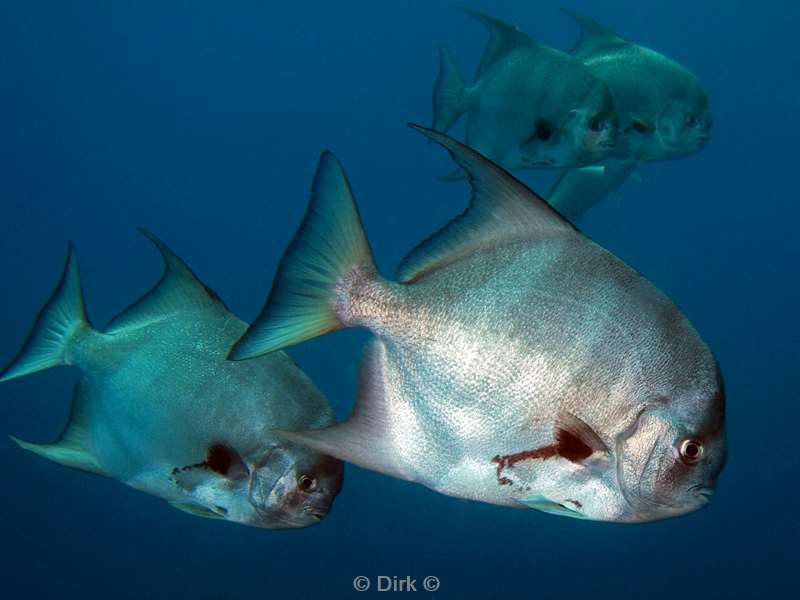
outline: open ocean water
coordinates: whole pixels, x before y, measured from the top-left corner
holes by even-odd
[[[590,212],[580,228],[649,278],[679,304],[715,352],[724,372],[728,398],[729,461],[710,507],[681,518],[635,526],[582,521],[446,498],[417,485],[347,466],[344,490],[321,525],[303,530],[267,531],[191,517],[111,480],[70,471],[0,440],[2,479],[0,499],[0,598],[157,598],[236,599],[364,597],[377,594],[377,576],[413,577],[420,597],[425,576],[439,578],[438,598],[797,598],[800,581],[800,477],[798,376],[800,361],[797,158],[800,116],[800,3],[774,0],[760,2],[659,0],[593,2],[574,0],[568,6],[685,65],[700,77],[710,96],[714,120],[713,139],[703,152],[681,160],[645,165],[623,189]],[[323,148],[335,151],[350,177],[378,263],[388,276],[408,250],[463,209],[469,196],[467,185],[434,180],[452,169],[446,154],[403,126],[409,120],[429,125],[439,43],[450,45],[465,73],[471,73],[485,44],[485,30],[447,1],[233,2],[34,2],[0,3],[0,303],[0,362],[12,358],[59,276],[68,239],[76,242],[90,317],[99,326],[148,289],[161,272],[160,258],[135,227],[144,226],[163,238],[243,319],[253,320],[265,299],[277,262],[303,214],[316,161]],[[67,419],[74,371],[61,369],[0,385],[0,433],[42,442],[56,438]],[[350,413],[364,331],[343,331],[289,350],[327,395],[341,419]],[[566,50],[579,35],[574,23],[556,10],[563,2],[474,0],[469,6],[517,24],[534,38]],[[552,175],[522,171],[520,178],[545,193]],[[359,595],[352,585],[356,576],[370,577],[374,588]]]

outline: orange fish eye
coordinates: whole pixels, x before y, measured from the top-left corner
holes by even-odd
[[[300,489],[304,492],[308,493],[312,492],[316,489],[317,485],[317,481],[315,477],[307,474],[302,474],[298,479],[298,485]]]
[[[692,464],[698,462],[702,457],[704,452],[704,448],[701,442],[691,439],[686,439],[680,444],[679,453],[682,461],[688,464]]]

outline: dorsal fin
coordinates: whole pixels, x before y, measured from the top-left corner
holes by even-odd
[[[209,310],[227,314],[228,309],[216,293],[200,281],[182,259],[151,233],[141,228],[138,230],[149,239],[157,247],[164,261],[164,271],[160,279],[151,290],[140,299],[113,318],[104,331],[110,334],[116,333],[124,329],[137,328],[148,324],[180,311],[195,310]]]
[[[590,18],[579,13],[568,9],[561,9],[562,12],[570,17],[578,24],[581,29],[581,35],[579,39],[568,53],[580,59],[583,59],[603,49],[620,45],[629,44],[630,42],[609,29]]]
[[[576,230],[573,225],[552,208],[540,197],[499,166],[477,152],[445,135],[414,124],[408,125],[446,148],[455,162],[466,171],[472,190],[470,205],[465,212],[422,243],[404,258],[398,270],[398,281],[410,283],[443,266],[454,262],[480,248],[496,247],[524,239],[533,239],[574,234]]]
[[[101,475],[107,475],[100,466],[95,456],[89,429],[91,416],[91,409],[89,404],[88,387],[81,377],[74,386],[70,417],[64,430],[56,442],[48,444],[39,444],[25,441],[12,437],[13,441],[23,448],[64,466]]]
[[[522,47],[537,45],[531,38],[516,27],[484,14],[470,9],[462,8],[464,12],[480,21],[487,28],[490,37],[481,59],[480,63],[475,73],[474,80],[477,81],[486,71],[493,64],[515,49]]]

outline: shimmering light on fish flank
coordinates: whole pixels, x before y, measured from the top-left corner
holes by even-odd
[[[569,376],[569,370],[563,358],[543,352],[535,354],[529,353],[517,377],[508,382],[508,392],[511,397],[519,398],[533,395],[535,390],[531,389],[531,378],[524,376],[529,373],[547,374],[548,381],[536,382],[539,389],[548,388],[560,388]]]
[[[460,329],[448,342],[444,349],[445,355],[454,357],[455,360],[449,360],[448,363],[455,370],[455,375],[462,378],[462,380],[469,380],[474,375],[476,368],[482,363],[480,346],[472,341],[465,330]]]
[[[481,501],[488,497],[492,497],[496,492],[497,485],[494,465],[466,455],[456,466],[451,469],[443,482],[443,487],[452,490],[457,489],[460,496],[466,499]]]
[[[404,402],[390,401],[388,409],[389,422],[392,422],[392,427],[388,429],[392,439],[392,445],[396,450],[399,455],[414,462],[417,457],[417,453],[422,450],[414,441],[420,439],[421,434],[416,415],[412,406]]]
[[[450,419],[450,423],[456,430],[458,434],[458,438],[462,440],[468,440],[478,436],[485,425],[484,415],[475,411],[470,407],[456,407],[451,410]]]

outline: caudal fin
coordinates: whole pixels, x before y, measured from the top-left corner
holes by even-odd
[[[0,374],[0,382],[6,381],[58,366],[70,364],[69,348],[76,337],[90,329],[84,304],[77,261],[72,244],[70,243],[65,267],[60,280],[51,297],[38,315],[32,330],[19,353],[14,359]]]
[[[245,359],[268,353],[344,327],[336,314],[337,286],[347,274],[360,267],[375,273],[374,262],[348,180],[339,162],[331,152],[325,152],[321,156],[313,184],[311,198],[303,221],[282,259],[274,281],[272,290],[262,311],[244,335],[234,346],[228,357],[233,360]]]
[[[466,110],[468,105],[467,92],[462,75],[453,55],[446,47],[442,46],[440,50],[440,64],[438,76],[435,84],[433,96],[433,129],[442,132],[447,132]]]

